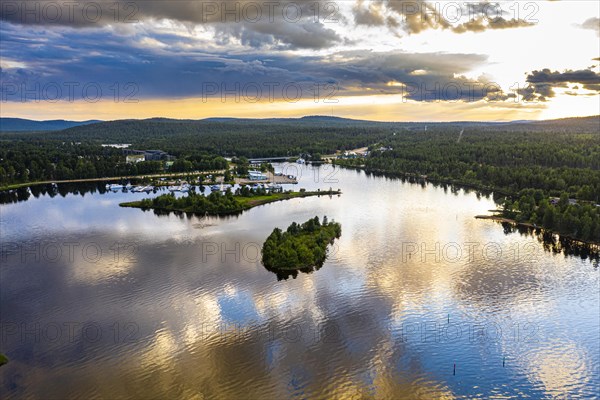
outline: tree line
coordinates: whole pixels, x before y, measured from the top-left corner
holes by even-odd
[[[163,161],[146,161],[127,163],[126,158],[121,149],[105,147],[98,143],[64,141],[52,139],[34,139],[28,140],[26,135],[22,140],[0,140],[0,187],[12,184],[42,181],[66,180],[139,175],[168,172],[209,171],[226,169],[228,165],[227,161],[221,156],[197,151],[192,152],[184,159],[177,159],[169,169]]]
[[[546,228],[566,236],[592,242],[600,242],[600,216],[599,207],[588,203],[580,204],[569,198],[568,193],[563,193],[559,199],[548,199],[542,190],[527,189],[522,191],[512,199],[506,199],[503,205],[503,215],[508,218]]]

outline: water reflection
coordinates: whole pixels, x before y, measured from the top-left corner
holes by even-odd
[[[529,236],[534,237],[542,244],[544,249],[550,252],[557,254],[563,253],[566,256],[572,256],[579,257],[583,260],[590,260],[597,268],[600,260],[600,245],[590,244],[558,235],[540,228],[535,228],[527,226],[518,225],[506,222],[500,222],[503,228],[505,234],[511,234],[517,232],[522,236]]]
[[[600,387],[599,271],[589,259],[547,251],[536,235],[505,232],[500,224],[473,218],[494,207],[493,199],[442,185],[415,185],[406,180],[369,176],[359,171],[339,170],[336,183],[315,181],[313,171],[305,167],[300,185],[308,189],[341,187],[343,196],[299,199],[258,207],[235,217],[222,218],[181,215],[157,216],[152,212],[117,207],[120,202],[152,195],[104,192],[101,184],[83,195],[30,195],[28,201],[2,205],[0,217],[3,242],[0,282],[1,349],[12,361],[0,369],[0,388],[4,398],[136,397],[229,398],[451,398],[528,397],[591,398]],[[283,228],[316,215],[325,215],[343,224],[344,233],[322,268],[281,282],[263,267],[256,250],[275,227]],[[463,249],[461,258],[450,252],[453,242]],[[53,250],[58,245],[63,251],[59,258]]]
[[[277,281],[286,280],[290,278],[290,277],[294,279],[298,277],[299,273],[310,274],[322,268],[323,264],[311,267],[296,269],[297,270],[284,269],[270,268],[263,265],[265,269],[273,273],[277,276]]]

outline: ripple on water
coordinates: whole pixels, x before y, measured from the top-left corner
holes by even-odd
[[[337,176],[342,197],[297,200],[260,207],[231,219],[158,217],[151,212],[112,207],[128,194],[94,194],[51,199],[40,198],[1,207],[3,238],[27,247],[51,241],[96,243],[109,252],[94,264],[81,257],[56,263],[21,261],[19,251],[7,252],[0,269],[0,309],[3,323],[96,322],[102,327],[103,339],[32,343],[14,335],[1,345],[12,361],[0,370],[0,387],[7,398],[66,397],[290,398],[591,398],[599,385],[599,270],[581,259],[546,252],[535,238],[505,233],[500,225],[472,218],[476,214],[495,207],[491,199],[435,187],[412,185],[396,180],[368,177],[362,172],[340,171]],[[262,243],[275,226],[284,228],[294,221],[303,221],[317,214],[341,222],[343,232],[321,270],[280,281],[258,261],[205,253],[207,242],[235,249],[235,244]],[[493,243],[503,248],[501,258],[476,252],[475,257],[451,261],[431,255],[407,254],[406,244],[417,244],[431,250],[448,243]],[[115,243],[136,243],[136,251],[128,258],[115,260],[109,248]],[[299,184],[310,189],[320,187],[307,170]],[[111,329],[117,321],[121,325],[117,342]],[[132,325],[135,333],[132,341],[124,340]],[[515,259],[514,247],[522,249]]]

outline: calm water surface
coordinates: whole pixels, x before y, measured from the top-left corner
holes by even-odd
[[[287,173],[301,174],[299,188],[343,189],[342,196],[298,199],[262,206],[226,219],[156,214],[117,207],[120,202],[156,194],[96,193],[30,197],[27,201],[0,206],[2,253],[0,280],[1,351],[12,360],[0,369],[0,387],[3,398],[227,398],[232,399],[341,398],[594,398],[600,388],[600,282],[597,262],[546,251],[536,237],[506,232],[500,224],[473,218],[495,208],[493,199],[431,185],[419,185],[346,170],[291,166]],[[261,265],[258,250],[275,226],[285,229],[292,221],[302,222],[316,215],[341,222],[343,232],[322,269],[282,280]]]

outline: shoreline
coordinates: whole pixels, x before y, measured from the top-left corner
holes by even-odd
[[[67,180],[53,180],[22,183],[8,185],[0,188],[0,192],[18,189],[20,188],[33,186],[46,185],[54,183],[58,184],[65,183],[79,183],[92,182],[115,181],[129,179],[161,178],[175,177],[193,175],[219,174],[223,174],[225,170],[217,170],[213,171],[198,171],[158,174],[132,175],[113,177],[91,178],[86,178]]]
[[[474,184],[468,184],[457,181],[445,179],[433,179],[426,176],[421,176],[414,173],[392,173],[377,169],[369,169],[363,166],[347,166],[339,164],[333,164],[337,166],[350,169],[361,170],[365,172],[372,172],[379,173],[385,176],[392,177],[409,177],[426,180],[426,182],[448,184],[456,185],[457,186],[478,191],[485,191],[497,193],[507,196],[514,196],[515,194],[499,189],[487,186]],[[600,242],[587,241],[569,236],[556,231],[548,229],[542,226],[537,226],[533,224],[520,222],[496,215],[479,215],[474,218],[481,219],[494,220],[498,222],[505,222],[520,226],[527,227],[533,229],[542,229],[563,238],[567,239],[591,246],[600,246]]]
[[[213,171],[196,171],[137,175],[128,175],[112,177],[86,178],[63,180],[51,180],[30,182],[10,184],[6,186],[0,187],[0,192],[8,191],[27,187],[53,184],[75,183],[98,182],[109,182],[123,180],[142,179],[165,178],[184,178],[191,175],[223,175],[227,170],[215,170]],[[270,172],[266,172],[268,179],[265,180],[255,181],[245,178],[235,177],[232,183],[243,185],[258,183],[287,184],[298,184],[297,180],[289,178],[285,176],[277,176]],[[168,186],[166,184],[157,186]],[[208,182],[204,185],[210,185]]]
[[[572,241],[591,246],[598,246],[600,250],[600,242],[588,241],[583,240],[548,229],[541,226],[527,222],[519,222],[513,219],[507,218],[500,215],[479,215],[475,216],[476,219],[489,220],[502,223],[508,223],[513,225],[518,226],[534,229],[540,229],[547,232]]]
[[[365,172],[379,174],[389,177],[400,177],[421,179],[427,182],[454,185],[464,188],[480,191],[495,192],[507,196],[514,196],[515,193],[485,185],[472,183],[467,183],[451,179],[437,178],[432,178],[428,176],[415,173],[403,172],[391,172],[380,169],[367,168],[363,166],[348,166],[341,164],[333,163],[334,166],[350,169],[361,170]]]

